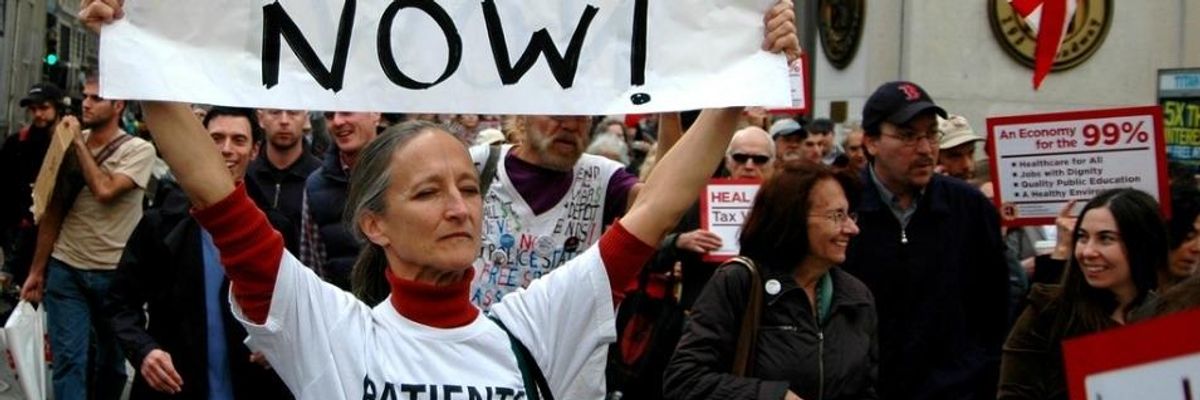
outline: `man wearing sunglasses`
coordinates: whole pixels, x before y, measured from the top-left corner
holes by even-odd
[[[768,133],[760,128],[751,126],[743,129],[736,133],[729,146],[724,164],[726,169],[730,173],[730,177],[736,179],[764,179],[773,165],[775,150],[775,146]]]
[[[896,399],[976,399],[996,397],[1000,347],[1006,335],[1008,283],[1004,243],[1000,236],[998,212],[980,191],[959,180],[933,173],[938,155],[939,130],[936,117],[947,115],[921,87],[909,82],[888,82],[877,89],[863,108],[864,143],[870,163],[861,175],[864,189],[858,211],[861,234],[851,240],[843,268],[863,281],[875,295],[879,320],[879,398]]]

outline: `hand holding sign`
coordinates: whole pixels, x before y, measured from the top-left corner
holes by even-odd
[[[721,237],[709,231],[701,229],[690,231],[679,235],[676,241],[676,248],[698,253],[703,254],[722,248],[722,241]]]
[[[84,25],[89,29],[95,32],[99,33],[101,27],[116,19],[120,18],[124,15],[123,6],[124,0],[82,0],[80,8],[79,18]]]
[[[789,64],[801,56],[801,50],[794,23],[795,17],[793,0],[779,0],[764,17],[764,24],[766,28],[767,35],[764,39],[763,50],[775,53],[784,53],[787,57]]]

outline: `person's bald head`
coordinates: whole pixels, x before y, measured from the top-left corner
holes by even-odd
[[[772,166],[775,153],[774,142],[766,131],[758,127],[750,126],[737,131],[731,141],[726,153],[725,166],[730,173],[732,178],[739,179],[763,179]]]

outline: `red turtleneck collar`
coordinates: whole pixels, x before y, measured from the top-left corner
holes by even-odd
[[[468,268],[459,281],[447,286],[438,286],[402,279],[395,276],[390,268],[386,271],[386,278],[391,289],[391,303],[395,310],[404,317],[421,324],[444,329],[464,326],[474,321],[480,310],[469,301],[469,292],[474,274],[474,268]]]

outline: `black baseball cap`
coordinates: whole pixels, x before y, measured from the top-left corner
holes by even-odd
[[[34,85],[30,88],[25,97],[21,99],[19,103],[20,107],[26,107],[32,104],[38,104],[48,102],[56,106],[61,106],[63,101],[64,96],[62,90],[52,83],[42,82]]]
[[[898,125],[903,125],[924,112],[933,111],[939,116],[946,118],[947,114],[945,110],[936,105],[924,89],[914,83],[903,81],[896,81],[882,84],[869,98],[864,106],[862,113],[863,119],[863,127],[865,131],[877,133],[882,123],[886,121]]]

